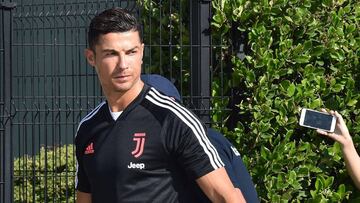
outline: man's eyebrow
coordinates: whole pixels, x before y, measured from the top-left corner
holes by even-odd
[[[100,52],[111,52],[118,53],[118,51],[114,49],[105,49]],[[134,49],[139,49],[139,46],[135,46],[135,47],[130,48],[124,51],[127,51],[125,52],[136,50]]]
[[[135,46],[135,47],[129,49],[126,51],[132,51],[139,48],[139,46]]]
[[[103,49],[105,50],[100,51],[104,53],[105,52],[112,52],[117,53],[119,52],[113,49]]]

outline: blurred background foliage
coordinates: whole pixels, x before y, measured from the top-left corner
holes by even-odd
[[[344,116],[357,148],[359,147],[359,99],[360,13],[360,3],[356,1],[344,1],[328,0],[318,1],[304,0],[256,1],[234,0],[213,0],[212,36],[220,38],[232,50],[225,50],[225,59],[230,61],[228,69],[233,70],[227,88],[238,90],[231,115],[236,121],[236,125],[219,126],[222,131],[235,143],[248,167],[262,202],[324,202],[359,201],[359,192],[355,187],[346,171],[342,157],[340,146],[329,139],[320,136],[313,130],[303,128],[298,125],[299,111],[301,107],[316,109],[324,108],[337,110]],[[244,57],[239,57],[237,44],[244,44]]]

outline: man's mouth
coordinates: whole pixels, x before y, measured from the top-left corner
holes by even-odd
[[[129,77],[129,75],[118,75],[113,77],[115,80],[124,81],[128,79]]]

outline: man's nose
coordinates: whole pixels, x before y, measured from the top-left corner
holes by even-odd
[[[127,67],[127,59],[125,54],[120,54],[118,64],[118,68],[122,69],[126,69]]]

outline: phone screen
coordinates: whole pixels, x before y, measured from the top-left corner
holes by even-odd
[[[331,128],[333,116],[325,114],[312,111],[306,111],[303,124],[309,126],[326,130],[330,130]]]

